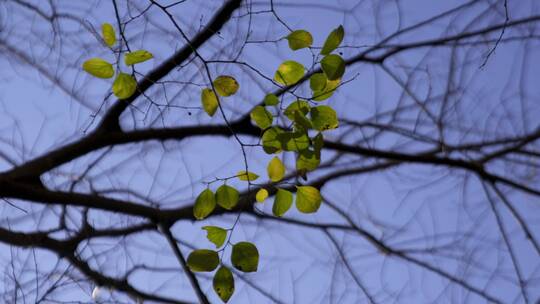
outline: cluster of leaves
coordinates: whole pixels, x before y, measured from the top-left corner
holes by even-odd
[[[120,99],[125,99],[131,97],[134,93],[136,91],[137,85],[136,79],[130,74],[121,72],[119,66],[119,62],[117,62],[118,71],[112,87],[113,94]],[[112,64],[101,58],[96,57],[88,60],[83,63],[83,69],[90,74],[96,77],[106,79],[112,78],[116,73]],[[126,66],[132,66],[135,64],[143,62],[153,58],[153,54],[145,50],[136,50],[138,51],[128,52],[124,55],[124,62]],[[102,36],[101,38],[106,45],[114,52],[114,47],[117,41],[115,31],[112,25],[108,23],[104,23],[102,26]]]
[[[319,166],[324,139],[322,132],[338,128],[338,118],[336,112],[330,106],[316,104],[330,98],[339,85],[345,70],[345,62],[341,56],[332,53],[342,42],[344,35],[344,28],[340,26],[330,33],[322,47],[320,64],[322,72],[314,73],[310,76],[309,83],[312,93],[311,98],[292,101],[282,112],[280,105],[284,104],[273,94],[266,95],[264,105],[256,106],[249,115],[254,124],[260,128],[262,133],[261,140],[263,150],[268,154],[278,154],[284,151],[294,152],[296,156],[296,169],[305,179],[307,172],[315,170]],[[208,187],[199,194],[193,209],[194,218],[202,220],[211,214],[217,206],[230,210],[236,207],[239,201],[239,191],[225,183],[214,192]],[[286,168],[280,158],[276,156],[269,161],[267,168],[268,177],[273,183],[274,201],[272,211],[274,216],[281,217],[291,208],[295,197],[292,192],[278,185],[285,178]],[[213,81],[211,87],[202,89],[201,94],[202,107],[209,116],[213,116],[220,105],[220,98],[234,95],[239,89],[239,84],[234,77],[227,75],[220,75]],[[255,272],[258,266],[259,254],[255,245],[248,242],[240,242],[233,245],[230,263],[238,270],[245,272]],[[306,74],[306,69],[302,64],[292,60],[287,60],[280,64],[273,79],[276,83],[291,90]],[[192,271],[213,271],[221,264],[218,252],[225,249],[217,251],[205,249],[193,251],[188,258],[188,265]],[[322,198],[318,189],[311,186],[296,186],[296,208],[303,213],[314,213],[320,208]],[[214,289],[223,301],[227,303],[234,291],[234,277],[227,267],[221,266],[215,274],[213,283]],[[287,36],[289,47],[294,51],[305,48],[310,48],[313,42],[312,34],[304,30],[296,30]],[[208,240],[215,244],[217,249],[223,247],[230,230],[215,226],[205,226]],[[260,177],[252,172],[240,171],[235,177],[251,183]],[[255,197],[257,202],[264,202],[270,194],[266,188],[259,188]],[[290,125],[286,127],[276,124],[274,118],[283,115],[290,121]]]

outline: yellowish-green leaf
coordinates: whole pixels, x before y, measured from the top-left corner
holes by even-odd
[[[132,96],[135,92],[137,87],[137,83],[133,76],[125,73],[120,73],[115,80],[112,88],[114,95],[120,99],[126,99]]]
[[[295,111],[294,114],[295,129],[300,129],[307,130],[312,128],[312,126],[311,121],[307,119],[304,115],[300,114],[300,111]]]
[[[273,206],[272,211],[275,216],[280,217],[284,215],[290,208],[292,205],[293,200],[293,196],[291,192],[280,188],[278,188],[277,193],[276,193]]]
[[[299,211],[303,213],[312,213],[316,212],[319,208],[322,202],[322,198],[318,189],[314,187],[310,186],[298,186],[297,189],[296,202],[296,206]]]
[[[340,79],[343,75],[345,71],[345,63],[341,56],[334,54],[330,54],[323,58],[321,62],[321,66],[329,81],[330,80],[335,80]]]
[[[273,122],[273,117],[272,115],[265,107],[261,106],[256,106],[252,111],[250,114],[251,120],[254,121],[257,126],[263,130],[271,126]]]
[[[213,289],[223,302],[227,303],[233,294],[235,289],[234,278],[231,271],[227,267],[221,266],[215,274],[213,280]]]
[[[268,175],[271,181],[276,182],[278,182],[283,179],[286,169],[284,165],[281,160],[277,157],[273,157],[271,161],[268,163],[267,170]]]
[[[272,94],[267,94],[265,97],[264,101],[265,105],[269,106],[273,106],[279,104],[279,100],[276,95]]]
[[[213,84],[216,91],[220,96],[224,96],[225,97],[230,96],[234,94],[238,91],[239,87],[239,83],[231,76],[224,75],[226,76],[219,76],[214,80]]]
[[[278,153],[282,150],[282,146],[281,142],[278,137],[281,134],[285,132],[280,128],[278,127],[273,127],[266,130],[265,131],[262,136],[262,141],[263,149],[266,153],[271,154]]]
[[[309,113],[310,107],[308,102],[304,100],[297,100],[289,105],[285,110],[284,113],[286,117],[293,121],[295,116],[293,112],[299,111],[303,115],[307,115],[305,114]]]
[[[288,61],[284,61],[278,68],[274,76],[274,80],[278,83],[287,86],[293,85],[299,81],[303,77],[305,73],[305,69],[303,65],[295,61],[290,60]]]
[[[131,52],[126,54],[124,58],[125,64],[127,65],[131,65],[143,62],[153,58],[153,54],[145,50],[136,50],[138,51]]]
[[[341,79],[339,78],[340,79],[332,80],[328,80],[324,89],[319,91],[314,91],[313,94],[313,98],[311,98],[315,101],[320,101],[325,100],[332,96],[332,95],[336,90],[340,83]]]
[[[311,46],[313,42],[313,38],[311,34],[307,31],[303,30],[296,30],[289,34],[286,38],[288,41],[289,46],[292,50],[296,50],[304,48],[309,47]]]
[[[277,135],[277,139],[281,144],[281,148],[286,151],[300,151],[306,149],[310,146],[310,140],[306,132],[302,131],[296,131],[294,132],[284,132]]]
[[[260,188],[256,194],[256,201],[260,203],[264,202],[268,196],[269,194],[267,190],[263,188]]]
[[[214,226],[205,226],[201,228],[207,231],[207,239],[211,242],[215,244],[216,248],[217,248],[221,247],[224,243],[226,239],[227,235],[227,230],[224,229],[220,227]]]
[[[296,163],[296,169],[299,171],[312,171],[316,169],[319,165],[320,163],[320,153],[317,153],[313,151],[309,150],[305,150],[301,151],[298,156]]]
[[[218,253],[212,250],[204,249],[196,250],[192,251],[187,259],[187,264],[191,271],[198,272],[210,272],[216,269],[219,264],[219,258]]]
[[[339,124],[336,112],[332,108],[328,106],[319,106],[311,108],[310,114],[312,123],[314,129],[318,131],[323,131],[337,128]]]
[[[111,64],[104,60],[100,58],[93,58],[88,60],[83,63],[83,69],[90,74],[96,77],[105,79],[110,78],[114,76],[114,70],[112,64]]]
[[[215,209],[216,205],[215,197],[213,192],[209,189],[206,189],[200,193],[197,198],[193,210],[193,214],[196,219],[201,220],[205,218]]]
[[[254,181],[260,177],[256,174],[252,172],[247,172],[244,170],[242,170],[237,173],[237,176],[240,180],[245,181]]]
[[[112,25],[108,23],[103,23],[102,26],[102,36],[105,43],[110,47],[112,47],[116,42],[116,36],[115,31]]]
[[[201,91],[201,100],[204,111],[210,116],[214,115],[218,107],[218,100],[215,94],[212,89],[206,88]]]
[[[247,242],[239,242],[234,245],[232,250],[231,259],[232,265],[237,269],[244,272],[253,272],[257,271],[259,258],[259,254],[257,249],[255,245],[251,243]]]
[[[226,185],[222,185],[217,189],[216,194],[216,203],[225,209],[230,210],[234,208],[237,204],[239,200],[239,192],[234,188],[230,186]]]
[[[314,73],[310,78],[310,87],[312,90],[313,91],[322,91],[326,86],[327,82],[327,78],[325,74],[323,73]]]
[[[340,26],[332,31],[327,38],[325,42],[321,51],[322,56],[323,55],[328,55],[340,45],[343,39],[344,35],[344,29],[340,24]]]

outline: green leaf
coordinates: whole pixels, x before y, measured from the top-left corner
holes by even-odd
[[[278,68],[274,76],[274,80],[278,83],[287,86],[293,85],[299,81],[303,77],[305,73],[305,69],[303,65],[295,61],[290,60],[288,61],[284,61]]]
[[[312,128],[312,126],[311,121],[307,119],[304,115],[300,114],[300,111],[295,111],[294,114],[294,118],[295,126],[297,129],[302,128],[300,129],[307,130]]]
[[[196,219],[201,220],[205,218],[215,209],[216,203],[214,193],[210,189],[206,189],[200,193],[197,198],[195,204],[193,208],[193,214]]]
[[[226,303],[230,299],[233,294],[235,289],[234,278],[231,271],[227,267],[221,266],[215,274],[213,280],[213,288],[216,293],[220,298],[220,299]]]
[[[316,212],[319,208],[322,202],[322,198],[318,189],[314,187],[310,186],[298,186],[297,189],[296,202],[296,206],[299,211],[303,213],[312,213]]]
[[[310,140],[306,133],[302,131],[297,131],[295,132],[285,132],[278,134],[277,139],[281,144],[281,148],[286,151],[300,151],[306,149],[310,146]]]
[[[224,208],[225,209],[230,210],[234,208],[237,204],[239,200],[239,192],[234,188],[230,186],[226,185],[222,185],[217,189],[216,194],[216,198],[217,204]]]
[[[259,254],[257,249],[255,245],[251,243],[247,242],[239,242],[234,245],[232,250],[231,259],[232,265],[237,269],[244,272],[253,272],[257,271],[259,258]]]
[[[261,203],[265,201],[269,194],[267,190],[263,188],[260,188],[256,194],[256,201]]]
[[[313,91],[322,91],[326,86],[327,82],[327,78],[325,74],[323,73],[314,73],[310,78],[310,87],[312,90]]]
[[[312,123],[314,129],[318,131],[323,131],[337,128],[339,124],[336,113],[331,107],[322,105],[324,106],[319,106],[311,108],[310,114]]]
[[[285,116],[291,120],[292,122],[294,119],[294,114],[296,111],[300,111],[302,115],[307,115],[305,114],[309,113],[310,107],[308,102],[304,100],[298,100],[294,102],[293,102],[286,108],[284,112]]]
[[[216,269],[219,264],[219,258],[218,253],[212,250],[204,249],[196,250],[192,251],[187,259],[187,264],[191,271],[198,272],[210,272]]]
[[[320,163],[320,153],[306,149],[306,150],[301,151],[298,156],[296,163],[296,169],[299,171],[312,171],[316,169],[319,165]]]
[[[282,180],[285,174],[286,169],[283,163],[282,162],[278,157],[274,157],[268,164],[267,168],[267,172],[269,177],[271,181],[276,182]]]
[[[242,170],[237,173],[237,177],[242,181],[254,181],[260,177],[256,174],[252,172],[247,172],[244,170]]]
[[[293,200],[293,196],[292,193],[286,190],[279,188],[278,187],[277,193],[276,193],[273,206],[272,211],[275,216],[280,217],[284,215],[290,208],[292,205]]]
[[[116,36],[115,31],[112,25],[108,23],[103,23],[102,26],[102,36],[105,43],[110,47],[112,47],[116,42]]]
[[[153,58],[153,54],[145,50],[136,50],[138,51],[131,52],[126,54],[124,58],[125,63],[127,66],[143,62]]]
[[[340,45],[343,39],[344,35],[344,29],[340,24],[340,26],[332,31],[327,38],[325,42],[321,51],[322,56],[323,55],[328,55]]]
[[[251,119],[253,120],[258,127],[264,130],[265,129],[271,126],[273,121],[273,117],[271,113],[262,106],[256,106],[252,111],[250,114]]]
[[[323,148],[324,142],[323,134],[322,133],[318,133],[314,138],[313,140],[313,144],[315,151],[315,152],[320,153],[321,149]]]
[[[296,50],[304,48],[309,47],[311,46],[313,42],[313,38],[311,34],[307,31],[303,30],[296,30],[289,34],[286,38],[288,41],[289,46],[292,50]]]
[[[225,75],[223,76],[219,76],[214,80],[213,84],[215,89],[218,94],[225,97],[230,96],[234,94],[238,91],[239,87],[239,83],[231,76]]]
[[[325,100],[332,96],[332,95],[336,90],[340,83],[341,79],[338,79],[334,80],[327,80],[326,86],[325,86],[323,90],[318,91],[314,91],[312,99],[315,101],[320,101]]]
[[[345,71],[345,61],[338,55],[332,54],[328,55],[321,60],[321,66],[329,81],[330,80],[335,80],[340,79],[343,75]]]
[[[264,101],[265,105],[269,106],[273,106],[279,104],[279,100],[276,95],[272,94],[267,94],[264,99]]]
[[[111,64],[104,60],[100,58],[93,58],[88,60],[83,63],[83,70],[96,77],[105,79],[110,78],[114,76],[114,70],[112,64]]]
[[[116,78],[113,84],[112,88],[114,95],[120,99],[126,99],[132,96],[135,92],[137,87],[137,83],[135,79],[131,75],[124,73],[120,73]]]
[[[215,244],[216,248],[217,248],[221,247],[224,243],[226,239],[227,235],[227,230],[224,229],[220,227],[214,226],[205,226],[201,228],[207,231],[207,239],[211,242]]]
[[[262,141],[263,149],[267,154],[271,154],[278,153],[282,150],[282,144],[280,140],[279,141],[278,136],[284,132],[281,128],[277,127],[272,127],[270,128],[265,130],[262,136]]]
[[[201,91],[201,100],[203,108],[205,111],[209,116],[213,116],[215,113],[218,107],[218,100],[215,94],[212,89],[208,88],[206,88]]]

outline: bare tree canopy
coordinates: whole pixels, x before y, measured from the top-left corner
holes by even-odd
[[[391,0],[211,0],[103,0],[81,1],[51,0],[0,0],[0,198],[0,266],[3,272],[0,296],[2,303],[537,303],[540,299],[540,49],[540,2],[536,0],[407,1]]]

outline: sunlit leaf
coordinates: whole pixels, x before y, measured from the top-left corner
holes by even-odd
[[[295,61],[290,60],[288,61],[284,61],[278,68],[274,76],[274,79],[277,83],[288,86],[292,85],[296,83],[303,77],[305,73],[305,69],[303,65]]]
[[[278,157],[274,157],[268,164],[267,168],[267,172],[269,177],[271,181],[276,182],[282,180],[285,174],[286,169],[283,163],[282,162]]]
[[[215,244],[216,248],[217,248],[221,247],[224,243],[226,239],[227,235],[227,230],[224,229],[220,227],[214,226],[205,226],[201,228],[207,231],[207,239],[211,242]]]
[[[125,64],[127,65],[131,65],[143,62],[153,58],[153,54],[145,50],[136,50],[138,51],[131,52],[126,54],[124,58]]]
[[[232,265],[237,269],[244,272],[253,272],[257,271],[259,258],[259,254],[257,249],[255,245],[251,243],[247,242],[239,242],[234,245],[232,250],[231,259]]]
[[[272,115],[265,107],[261,106],[256,106],[252,111],[250,114],[251,120],[253,120],[258,127],[264,130],[265,129],[271,126],[273,121],[273,117]]]
[[[286,38],[288,41],[289,46],[292,50],[296,50],[304,48],[309,47],[311,46],[313,42],[313,38],[311,34],[307,31],[303,30],[296,30],[289,34]]]
[[[132,96],[135,92],[137,87],[137,83],[133,76],[125,73],[120,73],[116,78],[113,84],[112,88],[114,95],[120,99],[126,99]]]
[[[219,76],[214,80],[213,84],[216,91],[220,96],[224,96],[225,97],[230,96],[234,94],[238,91],[239,87],[239,83],[236,80],[236,79],[231,76],[223,75],[225,76]]]
[[[278,153],[282,150],[282,146],[281,142],[278,138],[279,135],[284,132],[281,128],[277,127],[273,127],[268,129],[263,133],[262,137],[262,141],[263,149],[266,153],[271,154]]]
[[[330,54],[325,57],[321,60],[321,65],[322,69],[329,80],[335,80],[340,79],[343,75],[345,71],[345,61],[338,55],[334,54]]]
[[[290,208],[292,205],[293,200],[293,196],[291,192],[280,188],[278,188],[277,193],[276,193],[273,206],[272,211],[275,216],[280,217],[284,215]]]
[[[273,106],[279,104],[279,100],[276,95],[272,94],[267,94],[264,99],[264,101],[265,105],[269,106]]]
[[[93,58],[88,60],[83,63],[83,69],[90,74],[96,77],[105,79],[110,78],[114,76],[114,69],[112,65],[106,61],[100,58]]]
[[[296,206],[299,211],[303,213],[312,213],[316,212],[319,208],[322,202],[322,198],[318,189],[314,187],[310,186],[298,186],[297,189],[296,202]]]
[[[315,101],[322,101],[327,99],[332,96],[332,94],[337,90],[335,89],[339,86],[341,79],[339,78],[335,80],[327,80],[327,81],[326,85],[323,90],[313,92],[313,98],[311,98]]]
[[[217,189],[216,194],[216,200],[217,204],[225,209],[230,210],[234,208],[237,204],[239,200],[239,192],[234,188],[230,186],[226,185],[222,185]]]
[[[309,113],[310,107],[308,102],[304,100],[298,100],[294,102],[293,102],[286,108],[284,112],[285,116],[291,120],[292,122],[294,119],[294,112],[299,110],[302,115],[307,115],[305,114]]]
[[[206,88],[201,91],[201,100],[204,111],[210,116],[214,115],[218,107],[218,100],[215,94],[212,89]]]
[[[215,274],[213,280],[213,288],[216,293],[220,298],[223,302],[227,303],[233,294],[235,289],[234,278],[231,271],[227,267],[221,266]]]
[[[237,172],[237,176],[240,180],[245,181],[254,181],[260,177],[256,174],[252,172],[247,172],[244,170]]]
[[[328,106],[319,106],[311,108],[310,114],[312,123],[314,129],[318,131],[323,131],[337,128],[339,124],[336,112],[332,108]]]
[[[112,47],[116,42],[116,36],[115,31],[112,25],[108,23],[103,23],[102,26],[102,36],[105,43],[110,47]]]
[[[314,73],[310,78],[310,87],[312,90],[313,91],[322,91],[325,87],[327,83],[327,78],[325,74],[323,73]]]
[[[256,201],[261,203],[265,201],[269,194],[267,190],[263,188],[260,188],[256,194]]]
[[[218,253],[212,250],[204,249],[195,250],[189,254],[187,260],[187,264],[191,271],[198,272],[210,272],[216,269],[219,264],[219,258]]]
[[[204,189],[198,196],[194,205],[193,210],[194,217],[199,220],[201,220],[205,218],[215,209],[216,205],[215,197],[213,192],[209,189]]]
[[[321,51],[322,56],[323,55],[328,55],[340,45],[343,39],[344,35],[344,29],[340,24],[340,26],[332,31],[328,36],[325,42]]]

